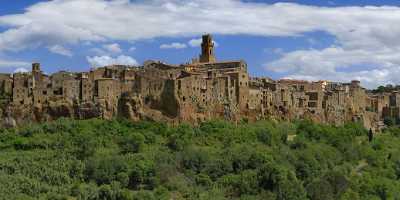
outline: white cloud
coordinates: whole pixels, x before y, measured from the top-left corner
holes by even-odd
[[[201,46],[202,40],[202,38],[197,38],[199,39],[192,39],[187,43],[192,47],[197,47]]]
[[[24,73],[29,72],[29,70],[25,68],[17,68],[17,69],[12,72],[15,73]]]
[[[48,48],[50,52],[61,55],[69,57],[70,57],[74,54],[71,51],[60,45],[56,45],[52,46]]]
[[[396,67],[400,65],[397,53],[400,49],[400,26],[394,26],[400,23],[400,7],[381,6],[349,7],[322,7],[301,5],[293,3],[280,3],[272,4],[252,3],[235,0],[190,0],[184,1],[166,0],[131,1],[127,0],[57,0],[38,3],[26,9],[25,13],[0,16],[0,25],[10,28],[0,34],[0,51],[17,51],[29,48],[47,47],[56,45],[77,44],[81,42],[106,42],[120,40],[131,41],[161,37],[193,36],[208,33],[233,35],[238,34],[265,36],[301,36],[306,32],[322,31],[336,37],[335,47],[319,50],[305,50],[289,52],[278,60],[266,65],[279,64],[282,69],[292,70],[289,75],[295,75],[309,77],[315,77],[315,72],[322,72],[321,78],[344,77],[339,69],[345,67],[355,72],[350,75],[368,80],[376,76],[375,81],[380,81],[386,70],[395,70],[384,78],[390,78],[394,75],[398,77]],[[351,66],[375,63],[377,68],[367,69],[358,69]],[[303,69],[311,64],[311,70]],[[387,79],[391,81],[400,82],[394,79]],[[196,43],[188,43],[192,46]],[[304,64],[302,69],[300,63]]]
[[[38,47],[42,45],[51,46],[64,43],[75,44],[84,41],[126,40],[130,41],[169,36],[190,36],[202,34],[206,32],[224,34],[244,34],[270,36],[281,36],[296,35],[309,31],[317,30],[324,24],[332,24],[327,22],[335,13],[330,14],[330,9],[324,9],[320,12],[318,8],[293,4],[281,3],[272,5],[264,4],[246,3],[234,0],[190,0],[186,1],[166,0],[133,1],[123,0],[108,1],[104,0],[59,0],[38,3],[26,9],[24,14],[5,15],[0,17],[0,24],[11,28],[0,34],[0,49],[9,50],[18,50]],[[346,18],[354,11],[350,10],[341,15]],[[364,12],[362,8],[355,8],[354,10]],[[319,18],[315,18],[316,15],[324,15]],[[67,18],[65,13],[69,13]]]
[[[337,36],[340,41],[346,42],[348,46],[354,47],[365,46],[363,42],[353,38],[366,38],[373,39],[366,45],[386,44],[392,46],[392,42],[400,32],[400,27],[392,26],[400,21],[400,7],[321,7],[301,5],[290,3],[267,4],[243,2],[234,0],[190,0],[186,1],[166,0],[133,1],[123,0],[107,1],[103,0],[59,0],[38,3],[26,9],[24,14],[5,15],[0,17],[0,24],[11,28],[0,34],[0,47],[12,50],[51,44],[60,42],[75,43],[82,41],[121,40],[130,40],[146,39],[164,36],[180,36],[199,35],[205,32],[223,34],[242,34],[268,36],[295,36],[307,32],[321,30]],[[65,13],[70,13],[66,18]],[[400,44],[398,40],[394,43]]]
[[[136,49],[136,47],[130,47],[129,50],[131,52],[135,51]]]
[[[13,72],[17,69],[25,69],[30,67],[31,63],[23,61],[17,60],[12,60],[0,57],[0,73],[8,73]]]
[[[121,49],[119,44],[115,43],[111,44],[107,44],[102,46],[103,48],[104,49],[113,54],[118,54],[122,52],[122,49]]]
[[[111,65],[130,65],[137,66],[138,64],[138,62],[133,58],[129,56],[121,55],[117,57],[103,56],[86,57],[89,64],[93,67],[99,67]]]
[[[398,63],[400,63],[400,52],[388,52],[384,50],[368,51],[360,49],[349,50],[339,47],[331,47],[321,50],[301,50],[288,53],[283,55],[280,59],[266,64],[267,69],[275,72],[288,73],[287,78],[303,79],[310,80],[327,80],[347,82],[351,80],[360,80],[364,86],[371,88],[389,83],[398,83],[398,78],[400,75],[400,68]]]
[[[15,68],[24,67],[28,67],[32,64],[27,62],[21,61],[17,61],[13,60],[3,59],[0,58],[0,68]]]
[[[106,44],[99,46],[101,47],[95,47],[88,50],[96,55],[103,56],[109,56],[114,55],[121,54],[123,51],[120,46],[120,45],[116,43],[111,43],[113,44]]]
[[[187,45],[186,44],[174,42],[175,43],[168,44],[164,44],[160,45],[160,49],[182,49],[187,48]]]

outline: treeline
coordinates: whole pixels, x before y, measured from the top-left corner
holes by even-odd
[[[250,200],[263,199],[292,200],[311,199],[329,200],[400,199],[400,129],[393,127],[374,137],[372,141],[368,142],[368,131],[358,124],[349,124],[339,127],[315,124],[307,121],[301,121],[292,123],[268,121],[234,124],[222,121],[205,122],[195,127],[188,125],[170,126],[162,123],[150,122],[133,123],[122,120],[105,121],[96,119],[83,121],[61,119],[54,122],[14,129],[2,129],[0,135],[0,199],[83,199],[140,200],[200,199],[209,200],[237,199]]]
[[[390,84],[383,86],[379,86],[375,89],[371,90],[372,93],[382,93],[387,92],[389,93],[395,91],[400,91],[400,85],[395,85]]]

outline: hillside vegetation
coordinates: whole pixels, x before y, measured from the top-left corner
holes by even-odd
[[[212,121],[203,123],[196,127],[184,124],[175,127],[160,123],[150,122],[133,123],[122,120],[105,121],[96,119],[83,121],[61,119],[54,122],[23,127],[18,129],[0,130],[0,199],[110,199],[119,200],[138,199],[151,200],[188,199],[192,200],[201,199],[207,200],[238,199],[248,200],[263,199],[291,200],[310,199],[330,200],[400,199],[400,128],[390,128],[383,133],[374,137],[372,142],[368,142],[368,131],[357,124],[348,124],[342,127],[320,125],[305,121],[291,123],[267,121],[235,124],[222,121]]]

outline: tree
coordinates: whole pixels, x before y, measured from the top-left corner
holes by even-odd
[[[371,128],[369,129],[368,138],[368,139],[370,143],[373,139],[373,133]]]
[[[138,133],[133,133],[129,134],[125,137],[123,137],[120,145],[123,153],[137,153],[141,150],[144,145],[145,138],[142,134]]]

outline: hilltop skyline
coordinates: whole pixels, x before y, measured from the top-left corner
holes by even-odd
[[[371,88],[384,84],[400,84],[397,78],[400,74],[400,56],[397,52],[400,46],[396,39],[400,31],[395,25],[400,22],[400,3],[396,1],[322,1],[316,3],[312,1],[242,1],[226,0],[215,2],[208,0],[177,1],[173,0],[134,1],[124,0],[107,1],[101,0],[66,0],[46,1],[31,0],[27,1],[0,2],[0,72],[11,72],[23,68],[29,69],[31,62],[41,62],[43,70],[49,74],[60,70],[79,71],[86,71],[92,66],[99,66],[111,64],[121,64],[140,65],[148,59],[157,60],[173,64],[185,63],[198,56],[200,37],[203,33],[213,34],[216,45],[216,55],[218,60],[246,60],[250,76],[267,76],[275,79],[288,78],[316,80],[349,81],[355,79],[360,80],[364,87]]]

